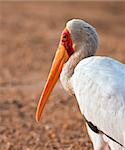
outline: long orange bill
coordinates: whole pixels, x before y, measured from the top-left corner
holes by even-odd
[[[38,122],[40,119],[42,112],[47,101],[55,85],[59,78],[60,74],[62,70],[62,68],[64,64],[68,59],[69,57],[67,53],[67,52],[62,44],[60,44],[58,49],[57,50],[52,66],[50,72],[46,83],[44,88],[40,99],[37,107],[36,116],[36,121]]]

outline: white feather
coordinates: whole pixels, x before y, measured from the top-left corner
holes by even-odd
[[[101,130],[108,135],[113,138],[121,144],[125,145],[125,66],[119,62],[107,57],[92,56],[96,53],[97,48],[99,44],[99,38],[95,28],[90,25],[84,21],[79,19],[73,19],[66,24],[66,27],[70,32],[73,43],[75,46],[75,52],[69,59],[64,66],[60,78],[63,86],[67,92],[75,95],[76,97],[81,111],[88,121],[90,121]],[[100,150],[104,146],[108,144],[112,150],[122,150],[122,147],[113,141],[109,138],[102,134],[95,134],[87,125],[88,132],[93,142],[94,150]]]
[[[73,75],[71,79],[71,82],[81,111],[89,121],[90,121],[95,125],[101,130],[118,141],[122,144],[124,144],[125,122],[125,65],[121,64],[121,63],[110,58],[105,57],[93,56],[95,57],[90,57],[82,60],[76,67]]]

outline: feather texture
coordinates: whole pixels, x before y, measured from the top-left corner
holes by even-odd
[[[118,141],[122,144],[124,144],[125,122],[125,65],[121,64],[121,63],[110,58],[106,57],[93,56],[93,57],[86,58],[79,62],[74,71],[74,73],[71,79],[71,82],[81,111],[85,116],[88,120],[89,120],[101,130],[112,137]]]

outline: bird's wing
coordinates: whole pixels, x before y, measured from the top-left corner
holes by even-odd
[[[95,57],[88,58],[81,61],[77,66],[71,80],[74,91],[75,94],[81,111],[85,116],[88,121],[90,121],[101,130],[107,134],[114,138],[123,144],[123,135],[125,132],[125,66],[122,64],[110,58],[105,57],[101,57],[93,56]]]

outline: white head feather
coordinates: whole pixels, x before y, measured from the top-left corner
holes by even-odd
[[[99,44],[99,40],[98,35],[94,27],[93,27],[84,21],[79,19],[73,19],[69,21],[68,21],[66,25],[66,27],[70,33],[71,34],[71,38],[75,47],[75,51],[71,56],[67,62],[65,64],[63,68],[62,72],[60,76],[60,79],[64,88],[64,89],[68,91],[68,93],[73,94],[74,92],[72,87],[70,78],[71,78],[74,72],[74,70],[76,66],[80,61],[86,57],[92,56],[95,55],[97,49]]]
[[[66,27],[69,31],[74,44],[75,44],[76,50],[82,50],[80,49],[84,50],[84,53],[86,57],[94,55],[99,45],[99,38],[95,28],[93,27],[89,24],[82,20],[78,19],[73,19],[69,21],[68,21],[66,25]]]

